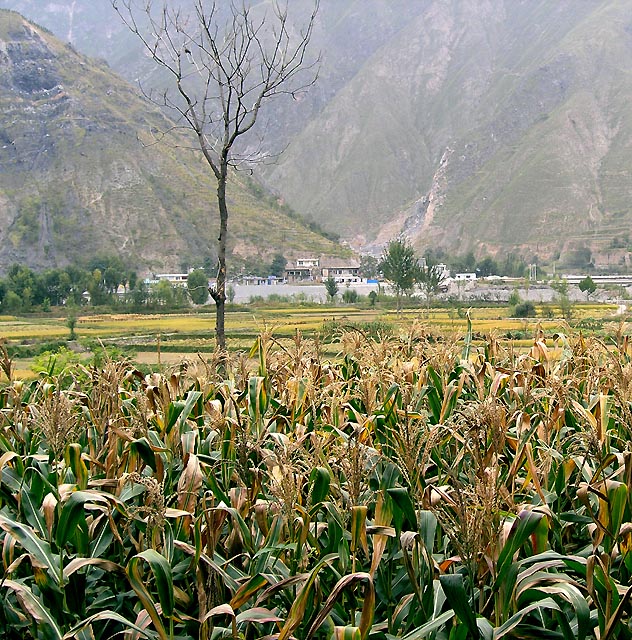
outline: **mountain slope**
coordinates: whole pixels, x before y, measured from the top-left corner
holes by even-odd
[[[15,13],[0,10],[0,271],[15,261],[38,267],[68,263],[96,253],[121,254],[127,262],[141,269],[174,270],[212,258],[217,227],[215,185],[199,156],[185,147],[191,143],[183,137],[170,139],[170,145],[156,144],[152,132],[168,129],[173,125],[105,65],[86,58]],[[231,222],[230,248],[237,259],[283,251],[288,256],[297,251],[340,255],[345,250],[307,228],[269,201],[263,201],[250,180],[236,174],[229,187]]]
[[[263,180],[294,209],[361,246],[376,247],[400,231],[408,234],[420,248],[432,246],[459,253],[472,249],[480,254],[518,250],[526,256],[568,262],[578,250],[590,250],[599,263],[614,266],[630,257],[632,161],[632,0],[322,0],[313,46],[323,53],[319,84],[299,101],[280,102],[261,119],[267,130],[268,151],[288,147],[275,165],[258,169]],[[108,1],[68,0],[57,0],[40,10],[41,19],[70,35],[77,46],[90,46],[132,77],[157,86],[162,82],[115,16],[100,33],[94,23],[107,13]],[[293,0],[289,9],[299,25],[311,0]],[[21,0],[20,4],[35,11],[35,0]],[[0,6],[16,5],[17,0],[0,0]],[[60,18],[73,15],[72,28]],[[259,11],[270,3],[254,3]]]

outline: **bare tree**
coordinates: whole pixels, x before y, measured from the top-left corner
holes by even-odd
[[[236,144],[239,138],[252,131],[263,105],[281,95],[295,96],[315,83],[317,62],[307,60],[307,51],[313,32],[319,0],[314,0],[314,5],[304,28],[296,33],[291,30],[287,9],[273,2],[271,11],[256,18],[248,4],[231,2],[227,18],[223,21],[218,3],[204,0],[192,0],[193,9],[189,14],[163,1],[158,9],[151,0],[111,0],[113,6],[133,33],[139,38],[155,62],[168,72],[174,90],[147,94],[154,103],[176,113],[177,128],[183,127],[195,136],[196,144],[209,166],[217,184],[217,201],[219,212],[218,263],[216,284],[208,290],[216,305],[216,337],[218,349],[225,351],[226,256],[229,213],[225,196],[230,167],[262,158],[258,151],[240,155]]]

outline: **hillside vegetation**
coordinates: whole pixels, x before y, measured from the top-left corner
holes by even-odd
[[[130,268],[175,271],[213,259],[218,220],[214,182],[187,138],[177,134],[161,141],[154,134],[174,127],[136,89],[110,71],[105,63],[89,59],[15,13],[0,10],[0,218],[0,272],[16,261],[37,268],[80,262],[98,254],[119,255]],[[308,230],[292,212],[279,206],[262,188],[246,175],[234,174],[228,192],[232,218],[229,245],[236,261],[281,251],[289,256],[296,252],[343,255],[345,250],[316,232]]]
[[[474,249],[481,254],[518,249],[524,254],[569,261],[575,251],[590,248],[599,264],[616,268],[629,261],[631,125],[629,108],[632,0],[461,0],[457,2],[388,0],[322,2],[312,48],[323,53],[319,85],[306,96],[277,105],[261,122],[268,133],[266,145],[272,151],[290,146],[277,164],[262,169],[262,178],[296,210],[361,245],[387,240],[403,230],[421,246],[442,246],[452,252]],[[18,3],[29,13],[91,53],[103,56],[132,80],[141,78],[146,86],[163,86],[164,81],[139,54],[138,43],[114,20],[106,30],[97,28],[107,14],[108,2],[60,0],[43,8],[29,0]],[[310,0],[296,0],[289,9],[298,26],[311,4]],[[0,0],[0,5],[17,7],[17,0]],[[267,2],[254,4],[257,12],[270,7]]]

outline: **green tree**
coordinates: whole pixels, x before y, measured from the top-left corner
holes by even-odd
[[[103,279],[104,285],[107,291],[112,294],[116,292],[120,284],[124,283],[125,279],[125,275],[123,271],[119,270],[113,266],[108,266],[103,273]]]
[[[80,305],[84,303],[83,294],[87,289],[90,276],[89,272],[75,265],[68,265],[64,270],[70,281],[70,286],[66,302],[78,305]]]
[[[519,318],[536,317],[536,309],[534,303],[530,301],[519,302],[514,308],[513,311],[513,317]]]
[[[510,295],[508,301],[508,303],[510,307],[514,307],[521,303],[522,301],[519,292],[517,288],[514,288],[514,289]]]
[[[324,283],[327,295],[330,302],[333,302],[338,292],[339,288],[337,283],[334,278],[330,275],[325,281]]]
[[[68,316],[66,320],[66,325],[69,330],[69,337],[68,339],[72,341],[76,339],[76,334],[75,330],[77,322],[77,317],[72,311]]]
[[[503,273],[499,274],[510,277],[524,277],[527,268],[527,264],[523,257],[511,252],[507,254],[503,263],[498,269]]]
[[[285,267],[287,263],[286,259],[281,253],[276,253],[273,258],[269,270],[270,274],[278,278],[283,278],[285,274]]]
[[[151,295],[152,299],[157,305],[165,307],[170,307],[174,305],[175,299],[175,293],[174,288],[168,280],[160,280],[151,288]]]
[[[20,296],[12,290],[8,290],[6,294],[3,299],[2,306],[3,311],[11,313],[19,313],[22,309],[22,300]]]
[[[360,259],[360,273],[361,277],[368,279],[376,279],[378,276],[379,267],[379,263],[378,259],[373,256],[369,255],[362,255]]]
[[[199,305],[207,302],[209,296],[208,283],[208,278],[203,269],[195,269],[189,273],[187,280],[187,289],[192,302]]]
[[[343,302],[347,304],[355,304],[358,300],[358,294],[356,290],[350,288],[346,288],[342,295]]]
[[[252,14],[248,3],[233,1],[220,4],[229,11],[229,20],[217,1],[193,0],[190,15],[167,2],[158,7],[151,2],[135,3],[131,0],[111,0],[112,5],[132,32],[140,39],[150,57],[171,81],[171,87],[159,92],[153,103],[163,109],[172,109],[181,126],[177,129],[187,129],[198,147],[215,181],[219,220],[216,285],[209,291],[216,305],[216,340],[219,351],[226,352],[225,315],[227,268],[226,261],[229,214],[227,192],[230,170],[243,162],[243,148],[239,150],[239,140],[253,129],[263,106],[276,98],[289,95],[295,96],[315,83],[316,75],[307,58],[307,49],[312,36],[318,4],[317,0],[305,29],[296,29],[289,24],[287,10],[276,5],[259,20]]]
[[[581,291],[586,294],[586,299],[589,300],[590,296],[596,291],[597,287],[596,283],[594,282],[592,278],[588,275],[578,283],[578,286]]]
[[[100,306],[108,303],[110,299],[103,279],[103,275],[100,269],[96,268],[91,274],[88,280],[87,289],[90,295],[90,301],[93,306]]]
[[[146,305],[149,297],[149,293],[148,288],[144,281],[138,280],[136,285],[131,291],[130,295],[132,303],[134,307],[138,308],[142,307]]]
[[[29,268],[22,265],[14,264],[8,269],[7,285],[9,289],[18,295],[22,302],[22,310],[28,310],[33,305],[41,304],[45,296],[39,276]]]
[[[428,315],[432,299],[440,292],[444,277],[444,272],[439,269],[437,265],[432,263],[428,258],[426,261],[425,266],[419,267],[417,280],[420,287],[425,296]]]
[[[397,238],[390,241],[383,253],[379,264],[379,268],[385,279],[391,282],[394,289],[397,301],[397,310],[401,311],[401,305],[402,295],[406,293],[412,293],[415,285],[419,280],[420,270],[419,264],[413,248],[405,238]]]
[[[68,273],[63,269],[50,269],[43,272],[40,277],[44,291],[44,295],[48,298],[50,304],[57,306],[62,305],[67,299],[70,293],[72,284]]]
[[[482,277],[486,277],[492,275],[498,275],[499,269],[497,262],[489,256],[483,259],[477,264],[476,268],[476,272]]]
[[[566,279],[558,279],[550,281],[549,285],[557,294],[557,299],[562,317],[568,320],[572,317],[572,303],[568,295],[568,283]]]

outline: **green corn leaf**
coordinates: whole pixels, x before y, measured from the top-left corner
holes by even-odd
[[[310,503],[311,509],[313,509],[327,498],[329,492],[331,477],[329,470],[323,467],[315,467],[310,474],[309,478],[310,488]]]
[[[229,504],[230,500],[226,493],[222,489],[218,483],[216,477],[211,473],[205,474],[205,479],[208,483],[211,490],[214,496],[221,502],[225,504]]]
[[[429,621],[423,625],[403,637],[402,640],[425,640],[433,633],[446,625],[450,621],[454,619],[455,613],[451,608],[445,612]]]
[[[342,627],[337,625],[334,629],[333,640],[361,640],[361,632],[358,627],[348,626]]]
[[[613,536],[617,537],[624,519],[625,511],[628,499],[628,488],[626,484],[612,480],[606,480],[606,489],[608,498],[609,514],[609,523],[608,528]],[[605,550],[608,554],[614,545],[614,539],[610,544],[605,546]]]
[[[248,580],[245,584],[240,587],[231,600],[229,604],[234,610],[238,609],[260,590],[269,584],[268,579],[261,574],[257,574]]]
[[[533,611],[539,609],[548,609],[557,611],[561,611],[559,605],[551,598],[545,598],[524,607],[505,622],[494,630],[494,640],[499,640],[512,632],[521,622],[525,617]],[[511,637],[516,637],[516,635],[512,633]]]
[[[267,376],[267,372],[266,353],[264,345],[260,335],[259,335],[253,344],[249,353],[249,358],[253,358],[258,355],[259,361],[259,376],[263,377]]]
[[[427,550],[432,553],[434,549],[437,525],[438,524],[436,516],[431,511],[425,510],[421,510],[419,513],[420,526],[419,531],[423,542]]]
[[[255,553],[255,547],[250,528],[246,523],[237,509],[224,505],[220,505],[214,509],[217,510],[223,510],[227,512],[238,526],[241,538],[245,546],[249,553]]]
[[[409,525],[413,531],[417,531],[418,525],[414,507],[409,493],[407,489],[402,487],[388,488],[387,493],[392,499],[396,507],[408,522]],[[404,523],[402,522],[402,528]]]
[[[59,549],[63,548],[67,543],[77,532],[77,528],[82,527],[85,531],[87,528],[84,507],[85,503],[93,500],[93,495],[82,491],[78,491],[72,493],[62,508],[59,520],[55,534],[55,540],[56,544]]]
[[[41,630],[46,639],[62,640],[62,633],[54,618],[48,610],[33,593],[29,587],[17,581],[7,579],[1,584],[7,588],[13,590],[23,606],[33,618],[36,622],[39,630]]]
[[[350,548],[352,553],[356,553],[360,546],[368,556],[368,547],[366,531],[366,518],[368,509],[366,505],[352,507],[351,526],[351,541]]]
[[[475,638],[480,637],[475,614],[470,605],[465,589],[463,581],[463,576],[459,574],[448,574],[439,577],[440,583],[446,597],[448,603],[454,611],[457,616],[467,628],[469,633]]]
[[[260,429],[262,420],[268,408],[270,401],[270,391],[268,377],[254,376],[248,380],[248,408],[251,421]]]
[[[629,615],[629,603],[632,598],[632,586],[630,586],[624,594],[614,613],[608,621],[603,635],[600,640],[609,640],[613,637],[615,632],[618,628],[622,618],[627,612]]]
[[[130,450],[138,455],[143,461],[146,464],[155,472],[157,469],[156,459],[155,458],[156,454],[145,436],[130,443]]]
[[[66,579],[71,575],[80,569],[87,566],[95,566],[107,572],[116,573],[124,573],[124,568],[120,565],[114,562],[100,558],[75,558],[65,566],[63,572]]]
[[[482,640],[495,640],[495,635],[494,629],[489,621],[486,618],[478,616],[476,620],[477,625],[481,639]]]
[[[62,640],[70,640],[77,637],[83,630],[89,627],[95,622],[106,621],[111,621],[119,623],[128,628],[133,630],[142,637],[150,639],[156,637],[142,628],[138,626],[115,611],[105,610],[93,615],[79,623],[63,636]]]
[[[544,515],[536,526],[531,536],[533,549],[534,553],[538,554],[546,551],[548,544],[549,524],[549,518]]]
[[[464,344],[461,356],[462,360],[469,361],[470,353],[473,340],[473,334],[471,317],[470,310],[466,311],[467,325],[467,329],[466,334],[464,337]]]
[[[72,470],[78,486],[80,490],[86,489],[88,485],[89,473],[85,463],[82,458],[82,451],[80,445],[75,443],[67,445],[65,455],[66,459],[66,463]]]
[[[48,480],[44,478],[40,469],[30,466],[25,469],[23,478],[20,479],[20,485],[19,489],[21,504],[27,523],[40,535],[45,536],[47,531],[45,520],[40,508],[44,498],[47,493],[57,494],[57,489]]]
[[[360,635],[363,640],[367,638],[372,626],[375,610],[375,591],[372,578],[368,573],[359,572],[351,574],[345,576],[338,581],[331,591],[330,595],[312,624],[306,636],[306,640],[310,640],[328,616],[342,593],[345,589],[358,583],[364,583],[365,587],[363,601],[363,605],[359,627]]]
[[[549,596],[566,601],[573,607],[577,621],[577,631],[572,636],[578,640],[584,640],[590,632],[590,609],[583,594],[571,583],[569,578],[563,574],[559,575],[553,574],[540,575],[539,580],[540,584],[535,584],[531,583],[529,593],[532,594],[535,592],[536,596]],[[548,579],[549,584],[543,582]]]
[[[261,608],[252,608],[237,615],[236,620],[237,624],[244,623],[251,623],[253,622],[261,624],[273,622],[276,623],[282,621],[282,618],[280,618],[267,609]]]
[[[544,515],[533,511],[522,511],[513,523],[507,540],[499,556],[497,564],[497,578],[495,584],[496,588],[500,587],[505,580],[515,554],[523,545],[536,528]]]
[[[163,615],[171,618],[174,607],[174,593],[171,569],[165,558],[153,549],[148,549],[130,559],[127,568],[129,582],[150,617],[161,640],[168,640],[168,635],[160,616],[154,600],[147,588],[140,570],[141,559],[149,564],[153,574]]]
[[[199,391],[189,391],[186,397],[183,405],[178,417],[179,433],[184,433],[186,429],[186,425],[187,421],[203,394]]]
[[[278,636],[278,640],[288,640],[294,631],[300,624],[303,620],[309,597],[314,586],[319,571],[326,565],[336,559],[336,555],[330,554],[324,558],[313,568],[295,599],[286,618],[285,622]]]
[[[442,403],[441,398],[439,392],[436,387],[431,386],[427,390],[426,396],[428,401],[428,406],[430,410],[432,418],[431,424],[438,424],[440,420],[442,407]]]
[[[51,577],[58,585],[60,584],[59,567],[60,560],[58,555],[52,553],[51,547],[48,542],[39,538],[31,528],[11,520],[4,515],[0,515],[0,527],[17,540],[17,541],[32,558],[49,571]]]

